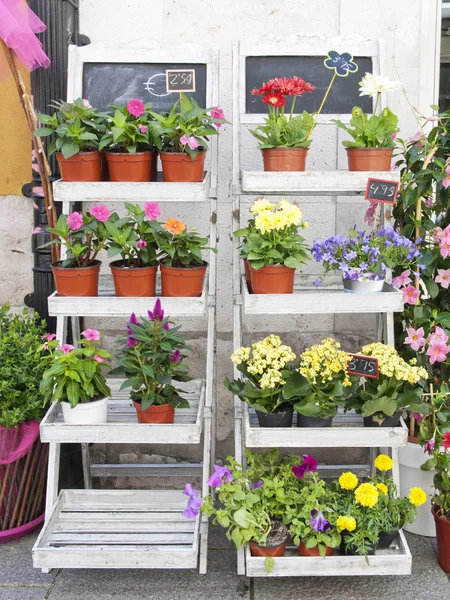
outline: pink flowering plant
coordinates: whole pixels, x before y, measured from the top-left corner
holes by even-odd
[[[190,98],[184,94],[180,94],[180,98],[166,114],[155,114],[154,116],[160,127],[159,131],[162,138],[162,148],[164,152],[187,153],[193,160],[200,151],[206,151],[208,147],[209,136],[218,134],[221,127],[226,122],[223,111],[218,107],[206,109],[200,107],[194,98]]]
[[[88,101],[80,98],[71,103],[60,101],[55,101],[48,106],[56,110],[52,115],[36,114],[39,120],[43,126],[34,131],[35,136],[45,137],[56,134],[49,146],[49,154],[61,152],[65,160],[81,152],[94,151],[98,149],[100,141],[106,131],[107,114],[98,111],[90,105]]]
[[[126,215],[121,218],[117,213],[113,213],[110,218],[105,224],[108,234],[107,244],[109,257],[121,256],[121,266],[129,268],[138,268],[156,265],[157,261],[158,246],[155,236],[162,234],[163,230],[157,219],[160,215],[160,208],[156,202],[146,202],[143,207],[125,202]]]
[[[153,150],[156,146],[157,150],[161,150],[160,128],[155,120],[155,115],[152,111],[150,102],[145,104],[139,99],[132,99],[124,106],[111,106],[114,112],[109,117],[107,121],[107,131],[100,141],[99,150],[106,149],[113,152],[126,152],[133,153]]]
[[[47,339],[43,345],[49,352],[53,362],[43,373],[40,385],[40,391],[44,400],[44,404],[55,402],[69,402],[72,409],[80,403],[88,403],[102,398],[111,396],[111,392],[106,382],[105,372],[110,370],[109,359],[113,358],[109,352],[101,348],[101,340],[102,336],[98,330],[92,329],[86,329],[81,333],[82,339],[77,342],[77,347],[67,343],[61,344],[57,339]]]
[[[127,336],[120,339],[122,347],[118,354],[119,365],[111,374],[126,376],[121,389],[131,388],[131,399],[140,404],[143,410],[153,405],[164,405],[169,404],[174,407],[183,408],[189,408],[189,403],[182,395],[181,391],[176,383],[189,381],[188,368],[183,362],[186,357],[185,351],[191,350],[180,333],[180,326],[175,326],[168,316],[166,318],[159,298],[155,304],[153,310],[149,310],[147,317],[142,317],[138,319],[134,313],[130,317],[127,327]]]
[[[41,246],[42,248],[55,243],[66,247],[67,257],[60,264],[66,268],[82,268],[91,266],[96,262],[98,253],[106,247],[108,236],[107,223],[112,214],[105,204],[100,204],[93,207],[85,213],[75,211],[67,215],[63,214],[59,217],[56,228],[48,228],[48,232],[53,234],[57,237],[51,241]]]

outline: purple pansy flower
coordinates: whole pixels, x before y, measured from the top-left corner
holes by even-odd
[[[317,471],[317,462],[315,458],[309,455],[302,455],[303,459],[303,463],[299,465],[295,465],[291,468],[293,473],[298,479],[302,479],[306,473],[314,472]]]
[[[198,495],[198,490],[192,487],[191,483],[186,483],[185,489],[182,493],[188,497],[187,507],[182,513],[186,518],[191,519],[196,518],[199,513],[199,509],[203,504],[203,500]]]
[[[214,465],[215,472],[210,476],[207,482],[210,487],[218,488],[222,485],[224,476],[226,483],[230,482],[234,480],[234,478],[229,468],[218,465]]]
[[[249,485],[250,489],[257,489],[262,487],[263,485],[263,481],[261,480],[259,480],[255,482],[251,482]]]
[[[312,509],[311,512],[310,524],[312,529],[318,532],[324,532],[328,531],[331,527],[331,523],[324,517],[321,510]]]

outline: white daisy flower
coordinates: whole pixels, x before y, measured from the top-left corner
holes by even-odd
[[[380,93],[391,91],[401,88],[401,82],[397,80],[393,81],[390,81],[387,76],[375,75],[371,73],[366,73],[362,80],[359,83],[360,87],[359,88],[360,96],[368,96],[373,97]]]

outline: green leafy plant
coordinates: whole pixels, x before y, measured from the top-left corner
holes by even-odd
[[[121,218],[114,212],[105,224],[108,235],[107,244],[109,257],[114,257],[120,255],[124,266],[131,268],[138,268],[157,264],[158,245],[154,236],[163,231],[156,219],[160,212],[158,205],[153,202],[146,202],[143,208],[138,205],[133,205],[125,202],[126,216]]]
[[[305,350],[300,356],[300,364],[289,376],[283,389],[283,397],[290,402],[295,402],[294,409],[305,416],[319,418],[334,417],[337,413],[339,406],[343,404],[344,387],[351,387],[351,382],[347,372],[347,366],[351,356],[340,350],[340,344],[331,338],[324,340],[319,344]]]
[[[232,362],[236,364],[238,370],[244,375],[243,379],[224,380],[225,385],[230,391],[256,410],[265,413],[275,413],[290,408],[290,404],[283,396],[283,387],[291,371],[287,364],[295,359],[295,355],[290,347],[283,344],[278,336],[270,335],[263,340],[256,342],[251,347],[241,347],[234,352],[231,357]]]
[[[340,120],[335,120],[338,127],[346,131],[353,139],[353,141],[346,140],[342,142],[345,147],[350,148],[391,148],[395,147],[394,135],[398,130],[398,117],[387,108],[383,109],[379,115],[374,114],[369,117],[360,107],[354,107],[351,114],[350,127],[346,125]]]
[[[221,127],[225,122],[223,110],[217,107],[207,109],[200,107],[194,98],[190,98],[182,93],[179,99],[167,113],[153,115],[160,126],[159,132],[162,140],[162,151],[169,152],[187,153],[193,160],[199,151],[207,151],[209,136],[218,134]]]
[[[158,124],[155,120],[156,115],[152,112],[150,103],[144,104],[140,99],[133,99],[128,102],[126,106],[109,106],[114,110],[113,114],[108,116],[107,123],[107,129],[105,133],[102,137],[99,146],[99,150],[107,149],[107,151],[136,153],[151,150],[155,147],[161,151],[161,130]]]
[[[49,155],[55,152],[62,152],[63,157],[67,159],[81,152],[97,150],[101,139],[106,130],[107,113],[102,113],[91,107],[88,101],[79,98],[72,103],[61,101],[55,101],[48,106],[57,110],[53,115],[37,114],[37,118],[45,126],[39,128],[34,132],[35,136],[45,137],[56,134],[56,136],[49,146]]]
[[[106,383],[104,371],[109,369],[108,359],[112,358],[111,354],[100,347],[101,334],[98,330],[87,329],[81,333],[85,338],[77,342],[77,347],[67,343],[62,345],[56,340],[47,342],[48,348],[51,355],[53,364],[47,368],[43,374],[40,386],[40,391],[46,404],[52,402],[68,402],[73,409],[80,403],[88,403],[102,398],[111,396],[111,392]]]
[[[143,411],[153,405],[164,405],[169,404],[174,407],[189,408],[189,403],[181,397],[177,388],[173,385],[173,381],[187,381],[191,379],[187,376],[188,367],[181,362],[186,356],[183,352],[190,349],[179,332],[180,326],[169,327],[172,323],[169,317],[165,317],[159,298],[155,304],[153,311],[148,311],[148,318],[142,316],[140,323],[133,312],[127,327],[128,337],[122,339],[123,345],[117,356],[119,361],[119,366],[111,372],[115,375],[125,375],[126,379],[120,389],[131,388],[131,397],[135,402],[140,403]]]
[[[208,246],[208,238],[200,236],[196,230],[192,229],[189,231],[184,223],[172,218],[168,218],[162,229],[156,236],[157,243],[161,253],[159,260],[162,265],[181,268],[201,266],[206,264],[203,258],[202,252],[206,250],[211,250],[216,253],[217,250]]]
[[[45,323],[40,321],[38,315],[30,316],[25,308],[20,314],[10,313],[10,305],[7,303],[0,307],[0,427],[12,428],[29,419],[41,420],[44,413],[41,395],[39,389],[40,378],[52,359],[43,340],[50,336],[46,334]]]
[[[249,221],[247,228],[237,230],[233,234],[244,239],[240,254],[249,261],[252,267],[257,270],[264,266],[280,264],[294,269],[302,266],[309,258],[304,238],[298,232],[299,227],[305,228],[309,225],[302,220],[302,214],[297,205],[286,200],[282,200],[276,205],[263,198],[255,201],[250,210],[253,216]]]

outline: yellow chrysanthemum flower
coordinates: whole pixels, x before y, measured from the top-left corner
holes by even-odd
[[[362,506],[373,508],[377,504],[379,497],[379,493],[375,486],[369,483],[362,483],[355,491],[355,496],[356,502]]]
[[[378,490],[382,492],[385,495],[389,494],[388,493],[388,488],[385,484],[381,483],[378,483],[376,486]]]
[[[420,488],[419,487],[415,487],[410,489],[409,500],[412,504],[416,506],[420,506],[424,504],[427,500],[427,496],[425,492]]]
[[[388,456],[383,454],[381,454],[375,459],[374,464],[374,466],[380,471],[387,471],[392,469],[394,464],[392,459]]]
[[[353,473],[349,472],[345,472],[340,476],[338,481],[341,488],[348,490],[352,490],[355,489],[358,484],[358,478]]]
[[[264,198],[255,201],[251,207],[249,211],[253,214],[257,214],[264,211],[270,211],[274,209],[275,205]]]
[[[337,527],[342,531],[343,530],[354,531],[356,527],[356,521],[354,517],[339,516],[336,523]]]

